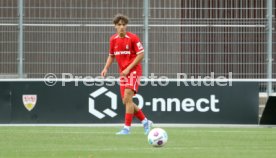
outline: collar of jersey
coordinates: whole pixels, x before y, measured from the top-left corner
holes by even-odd
[[[116,35],[115,39],[118,38],[130,38],[127,34],[123,37],[120,37],[117,33],[117,37]]]

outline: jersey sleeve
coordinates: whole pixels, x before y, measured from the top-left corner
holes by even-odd
[[[114,43],[111,37],[110,41],[109,50],[109,55],[114,56]]]
[[[144,52],[144,49],[140,40],[138,36],[135,36],[133,39],[134,49],[136,53],[136,54],[140,54],[140,53]]]

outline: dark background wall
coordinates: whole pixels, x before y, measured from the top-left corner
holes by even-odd
[[[33,82],[30,81],[26,82],[0,82],[0,123],[123,123],[125,110],[119,95],[119,85],[107,86],[111,83],[105,82],[104,86],[88,86],[82,82],[78,82],[78,87],[74,82],[66,83],[64,87],[60,81],[55,86],[47,86],[43,81],[37,81]],[[258,124],[258,83],[233,83],[232,86],[219,86],[216,84],[209,86],[201,82],[202,86],[193,86],[193,82],[187,82],[187,85],[182,83],[179,85],[175,82],[171,82],[166,86],[152,86],[155,84],[149,84],[146,86],[141,86],[134,100],[143,110],[147,117],[157,123],[191,123],[224,124]],[[37,98],[30,103],[33,108],[28,110],[26,107],[27,103],[23,101],[24,96],[31,95]]]

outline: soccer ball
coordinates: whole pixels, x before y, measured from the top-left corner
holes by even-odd
[[[160,147],[164,146],[167,142],[168,138],[168,136],[165,130],[164,130],[160,128],[155,128],[151,130],[148,135],[148,143],[153,146],[156,147]]]

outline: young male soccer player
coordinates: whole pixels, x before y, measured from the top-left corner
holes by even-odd
[[[133,96],[137,93],[139,84],[139,79],[142,74],[142,69],[141,62],[144,56],[144,50],[139,38],[137,35],[127,31],[128,17],[121,14],[117,14],[113,20],[116,30],[116,34],[112,35],[110,39],[110,48],[109,55],[106,62],[105,66],[101,73],[104,78],[115,57],[118,63],[120,75],[120,91],[123,103],[125,106],[125,124],[122,130],[115,134],[121,135],[125,135],[130,134],[130,127],[132,122],[133,116],[137,117],[142,123],[146,134],[148,134],[152,125],[152,121],[148,120],[145,116],[141,109],[139,109],[137,105],[133,102]]]

